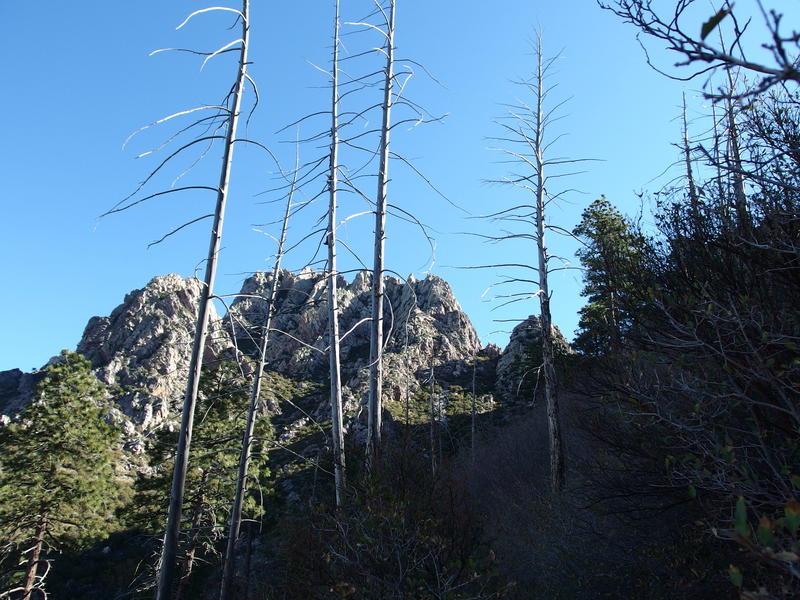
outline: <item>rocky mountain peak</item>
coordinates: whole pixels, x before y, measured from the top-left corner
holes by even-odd
[[[107,317],[91,317],[76,350],[90,360],[97,377],[109,386],[123,413],[143,429],[153,427],[178,410],[184,393],[202,283],[196,279],[171,274],[153,278],[144,288],[135,290],[126,295],[123,302]],[[205,360],[210,361],[231,348],[230,340],[219,324],[219,318],[212,312]]]
[[[433,274],[422,280],[410,279],[404,283],[393,277],[385,278],[385,331],[387,338],[386,353],[402,353],[410,362],[408,367],[416,369],[433,359],[435,363],[468,359],[481,348],[476,332],[445,281]],[[279,275],[276,311],[268,357],[270,368],[288,375],[303,375],[324,373],[327,368],[328,325],[326,285],[323,272],[303,271],[299,275],[282,269]],[[369,348],[369,319],[371,312],[370,288],[372,276],[369,271],[359,271],[350,283],[339,277],[338,300],[341,312],[340,330],[344,336],[341,345],[344,368],[351,376],[367,364]],[[265,322],[268,296],[272,278],[272,273],[257,272],[244,282],[239,298],[232,304],[230,313],[225,319],[226,326],[240,348],[247,353],[252,353]]]

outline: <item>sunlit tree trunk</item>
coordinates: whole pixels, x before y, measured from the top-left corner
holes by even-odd
[[[542,49],[540,43],[537,47],[537,69],[535,79],[536,107],[533,147],[536,170],[535,192],[536,196],[535,213],[538,260],[539,294],[541,314],[542,344],[542,354],[549,435],[550,451],[551,483],[553,491],[561,491],[565,482],[565,468],[558,402],[556,374],[554,364],[554,358],[550,296],[548,281],[548,258],[545,240],[545,204],[544,143],[543,139],[544,131],[543,98],[545,93]]]
[[[389,156],[389,145],[394,72],[394,40],[395,0],[390,0],[389,13],[387,20],[386,66],[385,72],[380,149],[380,158],[375,216],[374,263],[372,282],[372,314],[370,348],[370,373],[368,407],[368,426],[367,457],[370,465],[381,440],[382,418],[383,341],[384,267],[385,225],[386,217]]]
[[[331,409],[336,501],[337,507],[342,505],[345,482],[345,463],[340,360],[339,315],[337,292],[337,253],[336,236],[339,133],[339,87],[338,83],[339,47],[339,1],[336,0],[333,47],[332,70],[331,134],[330,161],[328,180],[329,192],[328,226],[326,236],[328,250],[327,273],[327,289],[329,332],[330,401]]]
[[[192,432],[194,412],[197,400],[203,355],[208,331],[208,322],[211,309],[218,256],[221,243],[223,223],[228,194],[234,146],[243,90],[245,84],[250,27],[249,18],[249,0],[243,0],[241,20],[242,24],[242,37],[237,76],[232,92],[232,101],[228,120],[216,206],[209,247],[189,370],[189,379],[184,401],[175,461],[169,509],[155,600],[169,600],[174,581],[180,530],[181,515]]]

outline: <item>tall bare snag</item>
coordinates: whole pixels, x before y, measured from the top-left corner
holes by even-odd
[[[272,321],[275,314],[279,277],[286,239],[288,225],[299,165],[296,163],[285,207],[269,293],[266,299],[267,312],[259,349],[258,363],[252,386],[247,416],[241,447],[235,495],[232,510],[224,562],[220,596],[220,600],[228,600],[231,596],[236,555],[242,517],[242,512],[255,426],[261,392]]]
[[[382,110],[382,119],[377,193],[375,214],[374,263],[372,282],[372,315],[370,345],[370,379],[368,409],[368,460],[372,459],[381,441],[382,417],[383,340],[384,268],[385,227],[387,207],[388,172],[389,160],[389,142],[391,126],[391,112],[393,100],[395,0],[390,0],[388,16],[382,9],[382,13],[386,18],[386,61]]]
[[[197,400],[203,355],[208,331],[209,314],[211,309],[214,285],[231,173],[234,145],[243,92],[246,78],[247,56],[250,30],[249,11],[249,0],[242,0],[242,11],[237,11],[241,24],[240,51],[236,77],[231,94],[216,205],[209,246],[189,370],[189,378],[184,400],[175,461],[168,516],[155,600],[169,600],[174,581],[179,540],[183,499],[192,433],[194,412]],[[201,12],[224,9],[216,7],[192,13],[189,18]]]
[[[328,213],[328,227],[326,233],[326,242],[328,253],[326,272],[329,328],[329,339],[330,395],[336,500],[337,507],[342,505],[345,482],[345,463],[341,379],[339,326],[339,313],[337,295],[337,247],[336,243],[337,207],[339,132],[339,48],[340,42],[339,31],[340,27],[339,0],[335,1],[335,11],[331,80],[332,93],[329,170],[328,177],[329,204]]]

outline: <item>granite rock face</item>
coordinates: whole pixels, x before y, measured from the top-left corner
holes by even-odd
[[[524,400],[520,395],[520,390],[530,388],[525,383],[535,383],[539,374],[537,368],[539,362],[535,357],[541,357],[542,326],[538,317],[532,315],[514,327],[508,344],[499,357],[497,362],[495,388],[495,398],[501,402]],[[554,351],[556,356],[568,354],[572,352],[567,341],[561,333],[557,326],[553,326]],[[543,390],[544,382],[540,379],[538,389]],[[527,401],[534,401],[530,397]]]
[[[418,367],[429,363],[432,356],[437,364],[471,357],[480,347],[480,342],[467,316],[463,313],[448,284],[441,278],[431,275],[422,280],[409,279],[405,284],[392,277],[386,277],[385,323],[384,328],[387,340],[387,353],[398,353],[406,347],[413,348],[414,365]],[[280,272],[273,331],[268,356],[270,368],[288,375],[320,374],[327,370],[328,323],[325,279],[323,273],[307,270],[295,274],[285,270]],[[368,362],[371,275],[362,270],[351,283],[339,277],[340,332],[344,335],[341,343],[343,369],[358,370]],[[265,321],[267,303],[263,298],[268,295],[272,274],[258,272],[244,282],[239,298],[233,304],[224,324],[244,352],[253,353]]]
[[[97,377],[109,386],[109,391],[121,410],[131,421],[144,430],[151,429],[180,410],[186,385],[197,312],[202,284],[196,279],[172,274],[153,278],[144,288],[130,292],[109,317],[91,317],[76,350],[89,360]],[[216,314],[212,311],[204,361],[212,362],[231,349],[232,345]]]
[[[407,385],[414,389],[432,364],[437,371],[457,376],[481,348],[477,334],[455,298],[449,285],[441,278],[431,275],[420,281],[410,277],[405,283],[391,276],[385,278],[385,371],[384,394],[390,398]],[[280,272],[275,316],[267,356],[270,368],[289,376],[318,379],[326,377],[328,366],[328,325],[326,289],[324,274],[318,271],[304,270],[297,274],[284,270]],[[340,322],[343,383],[347,386],[345,410],[352,416],[358,409],[360,397],[366,392],[369,360],[369,318],[371,314],[371,273],[362,270],[350,283],[339,277],[338,301],[341,312]],[[232,304],[230,313],[223,321],[241,351],[253,355],[264,325],[272,273],[257,272],[245,281],[239,298]]]

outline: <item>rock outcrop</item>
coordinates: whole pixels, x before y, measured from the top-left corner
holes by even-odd
[[[397,352],[406,347],[415,347],[420,358],[414,362],[417,367],[428,363],[434,352],[438,363],[467,358],[480,348],[480,342],[467,316],[463,313],[448,284],[437,276],[430,275],[423,280],[416,280],[412,277],[406,282],[386,276],[385,328],[387,339],[387,352]],[[325,279],[320,271],[303,270],[298,274],[283,270],[280,274],[271,347],[267,353],[271,369],[290,375],[322,373],[327,367],[328,324]],[[371,274],[362,270],[350,284],[340,276],[338,301],[341,311],[340,330],[345,336],[341,343],[344,367],[357,370],[366,363],[369,343],[370,293]],[[267,304],[265,300],[271,284],[272,273],[258,272],[244,282],[239,298],[233,304],[225,325],[237,341],[239,348],[247,353],[253,352],[265,320]]]
[[[445,280],[430,274],[423,281],[410,277],[405,283],[393,277],[386,277],[385,325],[386,343],[384,361],[386,378],[384,389],[388,398],[407,385],[416,388],[416,380],[431,367],[457,377],[481,347],[477,334]],[[272,337],[267,355],[269,368],[290,376],[320,378],[327,373],[328,322],[325,278],[322,272],[305,270],[297,274],[283,270],[280,275]],[[362,270],[350,283],[340,277],[338,298],[341,314],[343,380],[348,388],[351,405],[365,391],[369,359],[369,319],[371,315],[370,273]],[[242,352],[253,354],[264,325],[272,273],[258,272],[244,282],[240,298],[235,301],[224,323]]]
[[[508,344],[499,357],[496,369],[495,398],[502,402],[507,402],[521,400],[533,401],[534,397],[522,398],[525,393],[536,387],[536,383],[539,376],[538,368],[541,358],[541,345],[542,329],[540,319],[532,315],[520,323],[513,329]],[[556,356],[568,354],[572,352],[567,341],[561,333],[557,326],[553,326],[554,351]],[[543,390],[543,381],[539,380],[538,390]]]
[[[179,411],[184,395],[202,283],[194,278],[185,279],[177,275],[171,274],[153,278],[144,288],[130,292],[109,317],[91,317],[76,350],[89,360],[97,377],[109,386],[109,391],[123,413],[142,429],[148,430]],[[216,314],[212,312],[204,360],[209,363],[231,350],[232,345]]]

